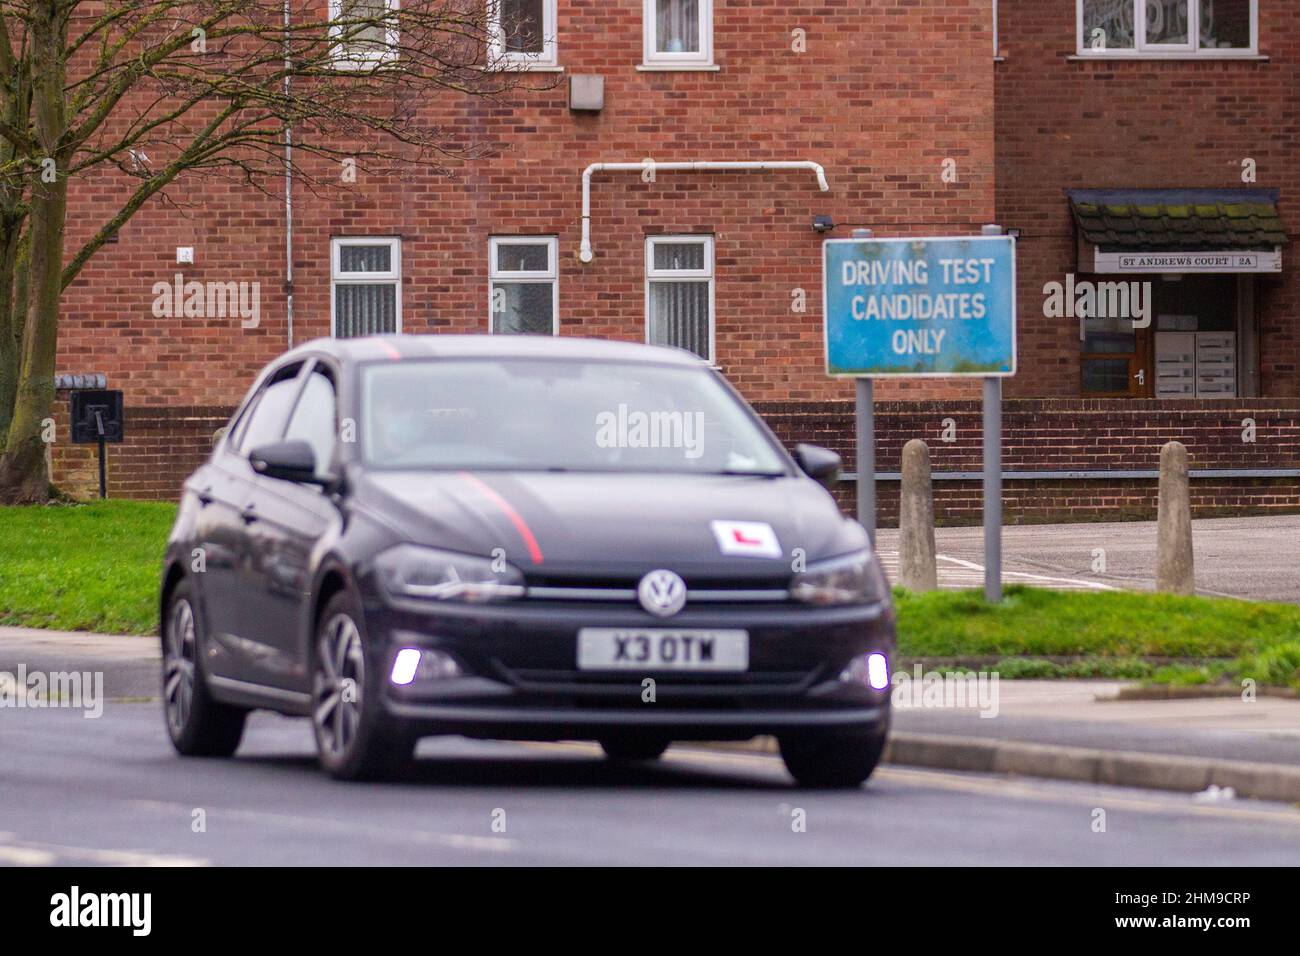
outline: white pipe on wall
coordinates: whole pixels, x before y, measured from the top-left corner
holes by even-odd
[[[830,191],[823,167],[817,163],[809,161],[733,161],[663,162],[646,161],[639,163],[593,163],[583,171],[582,235],[579,257],[582,262],[589,263],[594,257],[590,237],[591,203],[591,179],[593,174],[599,172],[716,171],[764,170],[809,170],[815,173],[821,192]]]
[[[287,348],[292,349],[294,345],[294,290],[293,257],[293,178],[292,174],[293,146],[291,126],[286,122],[284,133],[285,178],[284,182],[285,196],[285,275]],[[290,0],[284,0],[283,13],[286,36],[284,65],[285,75],[283,81],[286,105],[288,111],[291,90],[289,45],[290,13]]]

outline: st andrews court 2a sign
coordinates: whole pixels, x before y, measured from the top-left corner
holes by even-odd
[[[912,239],[828,239],[824,245],[824,313],[827,374],[845,377],[944,376],[1005,377],[1015,375],[1015,239],[1001,235]]]

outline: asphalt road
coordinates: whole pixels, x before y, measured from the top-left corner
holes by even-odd
[[[1154,590],[1156,558],[1156,526],[1154,522],[1120,522],[1008,526],[1003,531],[1004,570],[1055,578],[1076,579],[1127,589]],[[1300,603],[1300,514],[1259,517],[1200,519],[1193,522],[1194,565],[1198,592],[1205,595]],[[936,528],[936,550],[956,562],[939,562],[941,573],[956,577],[957,587],[980,587],[983,560],[983,529],[979,527]],[[876,540],[881,551],[897,551],[897,529],[880,529]],[[1061,587],[1061,583],[1039,582],[1042,586]]]
[[[9,864],[697,864],[1240,865],[1295,864],[1300,858],[1300,810],[1247,800],[1208,804],[1183,795],[884,767],[861,791],[830,793],[797,789],[773,757],[675,748],[657,765],[615,766],[586,744],[534,745],[443,740],[425,741],[412,774],[400,784],[333,783],[317,772],[305,723],[256,714],[238,758],[227,761],[181,760],[166,743],[157,703],[110,703],[101,719],[84,719],[77,710],[0,710],[0,863]],[[1098,809],[1105,811],[1106,832],[1093,832]],[[194,831],[200,810],[205,832]]]

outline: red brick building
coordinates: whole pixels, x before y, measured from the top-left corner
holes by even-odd
[[[550,88],[512,93],[508,103],[447,95],[420,107],[459,136],[497,146],[492,158],[452,165],[447,176],[412,168],[399,181],[364,176],[324,197],[299,189],[290,214],[279,199],[194,177],[183,186],[191,208],[148,207],[88,267],[66,297],[59,371],[103,374],[127,395],[129,442],[113,452],[109,493],[171,498],[260,366],[294,342],[379,328],[410,333],[527,331],[672,342],[710,357],[788,439],[811,438],[851,452],[851,386],[824,376],[821,337],[819,216],[839,237],[862,225],[879,235],[972,234],[994,220],[1020,233],[1020,375],[1006,383],[1008,512],[1030,519],[1067,512],[1145,514],[1159,442],[1179,437],[1192,447],[1195,466],[1220,472],[1197,482],[1199,508],[1295,507],[1300,414],[1295,272],[1285,253],[1286,201],[1299,184],[1287,161],[1296,139],[1300,9],[1273,0],[1192,0],[1204,29],[1188,28],[1176,53],[1178,0],[877,0],[847,5],[720,0],[522,0],[505,4],[536,25],[538,40],[504,51]],[[1124,234],[1184,238],[1166,248],[1138,242],[1134,252],[1237,252],[1268,272],[1172,274],[1139,275],[1157,288],[1153,328],[1128,331],[1046,315],[1044,286],[1091,278]],[[879,386],[882,471],[896,470],[897,448],[917,434],[932,442],[943,514],[954,521],[977,516],[967,472],[978,469],[977,385],[916,380]],[[182,281],[259,284],[258,319],[155,316],[155,284]],[[1232,389],[1170,394],[1155,368],[1186,353],[1232,365]],[[88,474],[83,450],[57,446],[55,479],[76,487]],[[593,164],[640,165],[590,174],[589,262],[583,262],[583,173]],[[114,183],[74,190],[73,210],[103,204]],[[1150,34],[1138,30],[1140,4],[1162,8]],[[1115,190],[1218,190],[1215,194],[1115,195]],[[1241,442],[1242,419],[1255,418],[1258,440]],[[784,163],[783,168],[721,169],[718,165]],[[193,250],[193,264],[177,264],[179,249]],[[1231,244],[1207,250],[1207,235]],[[681,171],[671,163],[716,164]]]

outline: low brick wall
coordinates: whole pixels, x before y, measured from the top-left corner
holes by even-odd
[[[1003,408],[1003,471],[1123,471],[1156,470],[1162,444],[1177,439],[1188,447],[1192,469],[1300,469],[1300,399],[1205,400],[1182,402],[1174,406],[1152,400],[1040,400],[1005,400]],[[918,436],[929,444],[934,472],[979,473],[982,469],[982,411],[979,401],[883,402],[876,405],[876,469],[884,474],[899,472],[902,445]],[[1146,519],[1155,517],[1157,484],[1154,478],[1013,479],[1004,482],[1004,518],[1009,523]],[[853,402],[757,403],[755,407],[787,445],[807,441],[833,448],[843,456],[847,471],[856,471]],[[1192,507],[1197,517],[1300,511],[1300,478],[1193,478]],[[951,524],[979,523],[982,513],[980,481],[935,481],[936,520]],[[883,527],[897,523],[898,482],[884,481],[878,487],[878,521]],[[850,484],[836,494],[847,510],[854,509],[855,493]]]
[[[107,488],[109,497],[154,500],[178,500],[183,480],[206,460],[212,448],[214,432],[227,424],[233,409],[226,407],[128,407],[125,411],[125,439],[123,443],[107,446]],[[77,498],[90,499],[98,496],[97,446],[93,444],[73,445],[66,440],[70,434],[68,394],[62,391],[56,404],[56,441],[53,447],[53,482],[65,493]]]
[[[1161,445],[1174,438],[1188,446],[1193,469],[1300,469],[1300,399],[1185,402],[1172,409],[1155,401],[1047,400],[1007,400],[1003,407],[1005,471],[1156,470]],[[233,409],[225,407],[127,407],[127,442],[109,448],[108,488],[111,497],[174,500],[185,477],[200,465],[211,449],[213,432],[225,425]],[[1009,480],[1004,482],[1004,512],[1007,523],[1142,519],[1155,517],[1156,480],[1139,478]],[[903,443],[916,436],[928,441],[935,472],[980,472],[982,449],[981,409],[978,402],[890,402],[877,404],[877,471],[898,472]],[[1195,516],[1300,512],[1300,478],[1193,478],[1192,503]],[[855,470],[853,403],[756,402],[756,407],[787,445],[807,441],[828,446],[843,455],[847,471]],[[57,441],[54,450],[54,482],[73,496],[90,498],[98,493],[94,445],[66,445],[68,403],[63,392],[57,405]],[[978,524],[983,510],[979,480],[936,481],[936,519],[947,524]],[[897,522],[898,482],[883,481],[878,490],[879,524],[887,526]],[[854,485],[845,482],[836,495],[848,512],[854,510]],[[1254,422],[1254,442],[1243,441],[1247,419]]]

